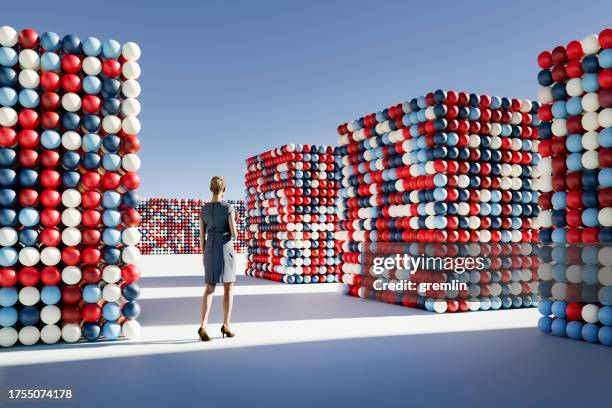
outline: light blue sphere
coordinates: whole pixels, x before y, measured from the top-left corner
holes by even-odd
[[[99,135],[93,133],[89,133],[82,137],[82,147],[85,152],[95,152],[99,150],[101,146],[101,139]]]
[[[599,329],[598,335],[598,339],[601,344],[608,346],[612,346],[612,327],[610,326],[604,326]]]
[[[86,37],[82,42],[82,50],[85,55],[94,57],[99,55],[102,50],[102,44],[98,38],[92,37]]]
[[[121,214],[119,211],[113,210],[105,210],[103,214],[102,220],[104,225],[108,227],[116,227],[120,225],[121,223]]]
[[[113,321],[108,321],[103,325],[102,332],[103,336],[109,340],[114,340],[118,338],[121,332],[121,327],[117,322]]]
[[[553,319],[548,316],[542,316],[538,321],[538,329],[543,333],[551,333],[551,327],[553,320]]]
[[[97,94],[101,92],[102,88],[102,84],[100,80],[97,76],[87,76],[83,79],[82,86],[83,89],[86,93],[91,94]]]
[[[11,107],[17,104],[18,100],[18,95],[16,91],[12,88],[8,87],[4,87],[0,88],[0,105],[4,106],[5,107]]]
[[[44,130],[41,135],[41,143],[46,149],[53,150],[57,149],[61,144],[61,137],[59,133],[55,131],[51,130]]]
[[[103,193],[102,200],[102,207],[106,209],[115,209],[119,207],[120,206],[122,197],[120,196],[122,195],[115,191],[110,190],[112,191],[106,191]]]
[[[0,290],[0,306],[8,307],[12,306],[16,304],[18,300],[18,293],[16,287],[2,287]]]
[[[0,266],[5,267],[13,266],[17,263],[18,259],[18,253],[16,249],[12,247],[2,247],[0,250]]]
[[[102,293],[101,288],[94,284],[89,284],[84,287],[82,293],[82,297],[85,302],[90,303],[97,303],[101,297]]]
[[[570,338],[576,340],[581,340],[582,338],[582,330],[583,324],[577,321],[571,321],[567,324],[566,329],[566,335]]]
[[[112,321],[119,319],[121,315],[121,308],[118,304],[113,302],[109,302],[104,305],[102,309],[102,313],[105,320]]]
[[[552,301],[547,299],[548,300],[542,300],[538,306],[538,310],[542,315],[546,316],[550,316],[552,313]]]
[[[610,306],[605,306],[601,308],[600,308],[598,312],[598,319],[601,323],[602,324],[608,326],[612,326],[612,307]]]
[[[106,245],[111,246],[119,246],[120,243],[121,245],[121,232],[116,228],[106,228],[103,232],[102,236],[102,240]]]
[[[566,316],[566,312],[567,302],[563,301],[555,301],[552,303],[551,310],[553,315],[558,318],[564,319]]]
[[[565,337],[566,335],[566,329],[567,323],[565,319],[561,319],[559,318],[552,321],[551,328],[552,333],[556,335],[561,337]]]
[[[18,62],[18,55],[14,49],[9,47],[0,47],[0,65],[7,67],[11,67],[17,64]]]
[[[592,323],[588,323],[583,326],[581,331],[581,335],[584,340],[590,343],[596,343],[598,342],[598,338],[599,326],[595,324]]]
[[[107,153],[107,154],[103,156],[102,163],[104,169],[110,171],[114,171],[118,170],[121,166],[121,157],[115,153]]]
[[[39,104],[39,96],[37,92],[33,90],[29,89],[25,89],[19,92],[19,102],[22,107],[31,109],[36,108]]]
[[[105,59],[118,59],[121,51],[121,47],[120,43],[115,40],[105,40],[102,44],[102,53]]]
[[[54,305],[60,302],[61,296],[61,292],[58,286],[52,285],[48,285],[43,287],[40,297],[42,302],[47,305]]]
[[[19,221],[23,226],[28,227],[33,227],[39,224],[40,218],[39,211],[33,208],[27,207],[20,210],[19,215]]]
[[[46,52],[41,56],[40,63],[42,71],[46,71],[53,72],[60,70],[61,62],[60,57],[56,54],[52,52]]]
[[[10,327],[14,325],[18,320],[18,313],[16,309],[12,307],[0,307],[0,326],[5,327]]]

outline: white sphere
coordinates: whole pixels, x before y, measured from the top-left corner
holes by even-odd
[[[141,327],[139,323],[135,320],[127,320],[122,326],[122,333],[126,338],[131,339],[132,339],[139,336],[141,331]]]
[[[584,91],[582,87],[582,82],[580,78],[572,78],[567,82],[566,87],[567,94],[573,97],[576,96],[581,96],[584,92]]]
[[[141,50],[137,43],[131,42],[126,42],[122,47],[122,55],[126,60],[131,61],[136,61],[140,58],[141,54]]]
[[[40,313],[40,318],[42,322],[48,325],[53,325],[60,321],[61,317],[61,311],[59,307],[55,305],[47,305],[43,307]]]
[[[19,252],[19,262],[24,266],[34,266],[39,262],[40,258],[40,253],[36,248],[32,247],[23,247]]]
[[[18,123],[18,115],[16,111],[12,108],[8,107],[1,107],[0,110],[0,126],[9,127],[11,127]]]
[[[67,207],[72,208],[78,207],[81,203],[81,194],[78,190],[74,189],[66,189],[62,194],[62,204]]]
[[[538,101],[543,104],[547,104],[552,102],[553,100],[552,92],[551,88],[547,87],[541,87],[538,92]]]
[[[600,45],[598,39],[596,35],[590,35],[586,37],[581,41],[582,48],[586,56],[587,55],[592,54],[596,54],[599,50],[600,49]]]
[[[135,246],[126,246],[122,251],[122,259],[124,263],[138,265],[140,262],[140,256],[141,254],[139,249]]]
[[[586,150],[595,150],[599,148],[599,136],[598,132],[593,131],[589,131],[584,134],[581,139],[582,145]]]
[[[0,328],[0,347],[10,347],[16,344],[18,340],[18,334],[17,330],[11,327]]]
[[[110,283],[117,283],[121,278],[121,270],[118,266],[114,265],[109,265],[105,267],[104,268],[102,272],[102,278],[105,282]]]
[[[137,227],[128,227],[123,230],[122,235],[122,240],[124,244],[131,246],[137,245],[140,242],[141,238],[141,234]]]
[[[32,306],[36,304],[40,301],[40,294],[39,290],[35,287],[31,286],[27,286],[22,288],[19,292],[19,301],[22,305],[27,306]]]
[[[9,227],[2,227],[4,228],[0,228],[0,246],[11,246],[15,245],[18,241],[18,235],[17,231],[13,228]]]
[[[612,127],[612,108],[607,108],[602,110],[601,110],[598,115],[598,120],[599,126],[603,128],[607,128]]]
[[[563,282],[557,282],[552,285],[551,290],[552,297],[556,300],[563,300],[566,298],[567,290],[567,284]]]
[[[81,231],[78,228],[70,227],[63,230],[61,234],[62,240],[63,243],[68,246],[76,246],[81,243],[82,237]]]
[[[124,78],[129,80],[133,79],[137,79],[140,77],[141,73],[141,69],[138,63],[134,61],[128,61],[123,64],[122,69],[122,74]]]
[[[602,268],[601,267],[598,273],[598,280],[602,285],[607,286],[612,286],[612,267],[607,266]]]
[[[40,76],[36,71],[28,69],[23,69],[19,74],[18,79],[20,85],[24,88],[31,89],[38,88],[40,81]]]
[[[114,115],[108,115],[103,118],[102,123],[102,127],[107,133],[111,134],[115,134],[119,132],[121,128],[121,119]]]
[[[19,54],[19,63],[22,68],[25,69],[38,70],[40,63],[40,59],[39,54],[35,51],[31,49],[23,49]]]
[[[581,122],[584,129],[588,131],[593,131],[598,129],[599,127],[599,120],[598,113],[596,112],[588,112],[582,116]]]
[[[563,136],[567,135],[567,131],[566,120],[564,119],[554,119],[552,123],[552,125],[551,129],[554,136]]]
[[[40,337],[43,342],[47,344],[54,344],[58,342],[61,338],[61,330],[58,326],[54,325],[47,325],[42,328],[40,333]]]
[[[433,308],[436,313],[444,313],[447,311],[448,305],[446,301],[442,299],[436,299],[433,304]]]
[[[601,225],[603,227],[611,227],[612,225],[612,207],[606,207],[601,209],[600,208],[598,215],[598,221]]]
[[[589,169],[597,169],[599,166],[599,153],[596,151],[587,151],[582,155],[581,160],[582,164],[584,168]]]
[[[122,85],[122,91],[123,95],[127,98],[135,98],[139,96],[141,91],[141,88],[139,83],[135,80],[130,79],[125,81],[124,81]]]
[[[24,326],[19,332],[19,342],[22,344],[27,346],[36,344],[40,339],[40,332],[37,327],[33,326]]]
[[[121,296],[121,289],[118,285],[111,283],[103,287],[102,294],[102,296],[105,301],[110,302],[116,302],[120,300]]]
[[[82,68],[83,70],[87,75],[94,76],[98,75],[101,71],[101,63],[99,59],[95,57],[88,57],[83,60],[82,64]]]
[[[65,110],[70,112],[74,112],[78,111],[81,107],[81,99],[78,94],[70,92],[63,95],[61,101],[62,106]]]
[[[590,323],[597,323],[598,321],[598,314],[599,308],[597,305],[593,304],[586,304],[582,309],[582,318],[585,322]]]
[[[598,110],[600,106],[599,103],[599,97],[597,93],[588,93],[583,96],[581,100],[582,107],[584,111],[589,112],[593,112]]]
[[[77,132],[73,131],[67,131],[62,136],[62,145],[65,149],[70,150],[78,150],[81,146],[82,141],[81,137]],[[64,97],[65,97],[71,94],[65,94]],[[71,95],[76,95],[75,93]],[[79,101],[80,104],[80,98]]]
[[[139,170],[141,166],[141,161],[138,155],[133,153],[130,153],[125,155],[122,159],[122,165],[123,169],[129,172],[135,172]]]
[[[70,227],[76,227],[80,225],[81,221],[81,212],[75,208],[66,208],[62,213],[62,222],[65,226]]]
[[[606,266],[612,266],[612,247],[604,247],[599,250],[598,255],[598,261],[601,265]]]
[[[131,116],[124,118],[122,122],[122,129],[126,134],[135,135],[139,133],[141,129],[141,125],[139,119],[135,117]]]
[[[78,341],[81,337],[81,330],[79,325],[75,324],[66,324],[61,331],[62,339],[69,343],[73,343]]]
[[[121,104],[121,110],[123,115],[126,116],[137,116],[140,114],[141,110],[141,105],[137,98],[126,98]]]
[[[54,247],[45,247],[41,252],[41,260],[44,265],[51,266],[57,265],[61,259],[61,253],[59,249]]]
[[[12,47],[16,45],[18,41],[18,33],[12,27],[8,26],[0,26],[0,46],[8,47]]]
[[[76,266],[68,266],[62,269],[62,281],[69,285],[73,285],[79,283],[82,277],[82,273],[80,268]]]

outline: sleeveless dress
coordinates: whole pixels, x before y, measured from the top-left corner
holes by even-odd
[[[206,230],[206,241],[204,251],[203,261],[205,272],[205,284],[230,283],[235,282],[235,256],[228,218],[230,214],[235,211],[232,205],[224,202],[209,202],[204,205],[201,210],[201,216],[205,224]]]

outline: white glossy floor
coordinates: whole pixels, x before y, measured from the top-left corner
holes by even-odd
[[[550,406],[561,407],[604,406],[607,399],[612,349],[540,334],[535,327],[538,316],[536,309],[441,315],[339,295],[335,285],[284,285],[240,276],[237,283],[233,329],[239,334],[235,339],[221,339],[218,330],[221,319],[220,298],[215,298],[210,329],[216,337],[210,344],[196,341],[202,280],[199,256],[149,256],[144,259],[143,295],[142,336],[131,341],[67,344],[53,346],[23,347],[0,351],[0,406],[110,407],[115,406],[154,407],[181,406],[239,407],[250,406],[284,407],[290,404],[295,407],[383,406],[417,404],[424,406]],[[71,401],[18,402],[5,399],[10,388],[71,388],[75,396]]]

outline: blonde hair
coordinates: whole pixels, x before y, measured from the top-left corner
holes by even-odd
[[[224,191],[225,191],[225,183],[223,177],[219,176],[213,176],[211,180],[210,185],[210,189],[213,194],[218,194]]]

